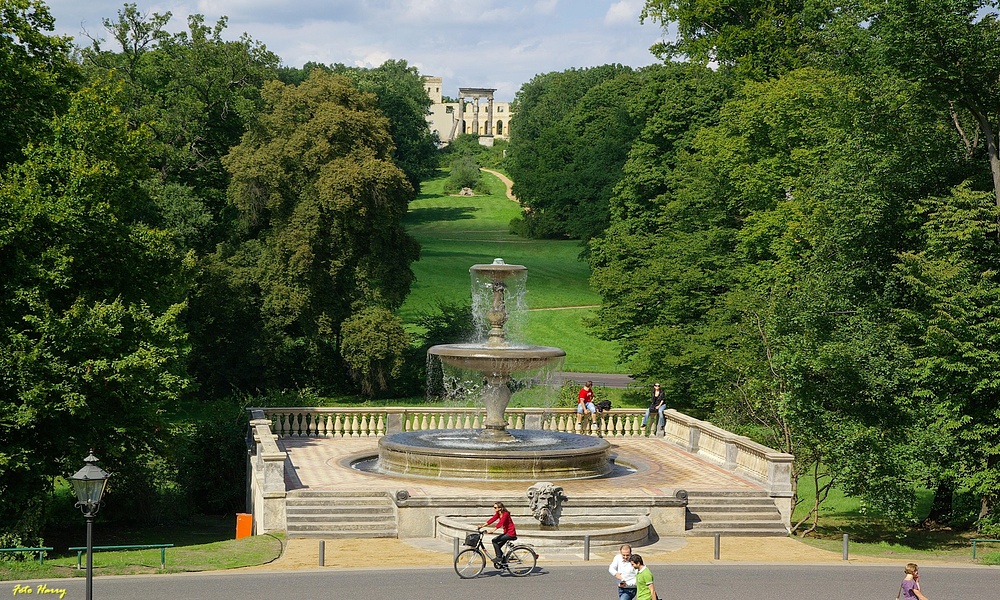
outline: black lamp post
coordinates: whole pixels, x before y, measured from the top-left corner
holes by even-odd
[[[78,500],[75,506],[79,507],[87,521],[87,563],[85,600],[92,600],[93,580],[92,547],[92,529],[93,519],[100,507],[101,500],[109,475],[96,464],[98,460],[91,449],[90,453],[84,460],[86,464],[70,478],[75,490]]]

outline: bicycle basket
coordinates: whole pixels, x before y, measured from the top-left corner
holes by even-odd
[[[471,547],[478,547],[481,540],[482,535],[479,533],[467,533],[464,544]]]

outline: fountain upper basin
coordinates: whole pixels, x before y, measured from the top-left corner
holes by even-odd
[[[542,346],[515,346],[493,347],[483,344],[443,344],[432,346],[427,354],[437,356],[446,364],[453,367],[487,373],[506,374],[537,369],[566,356],[566,352],[559,348]]]

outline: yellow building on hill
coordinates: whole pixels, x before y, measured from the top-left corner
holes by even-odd
[[[423,78],[426,92],[433,103],[426,118],[431,131],[437,138],[440,145],[446,145],[463,133],[478,134],[481,145],[492,146],[494,138],[509,139],[510,102],[494,102],[493,95],[496,89],[484,88],[458,88],[458,102],[443,102],[442,78],[427,76]]]

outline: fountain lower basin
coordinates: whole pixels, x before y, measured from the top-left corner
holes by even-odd
[[[383,437],[379,441],[378,472],[399,475],[501,481],[526,481],[580,479],[604,477],[611,473],[613,465],[609,459],[610,443],[600,438],[553,431],[535,430],[514,430],[505,432],[513,439],[493,442],[484,439],[482,430],[453,429],[404,432]]]

